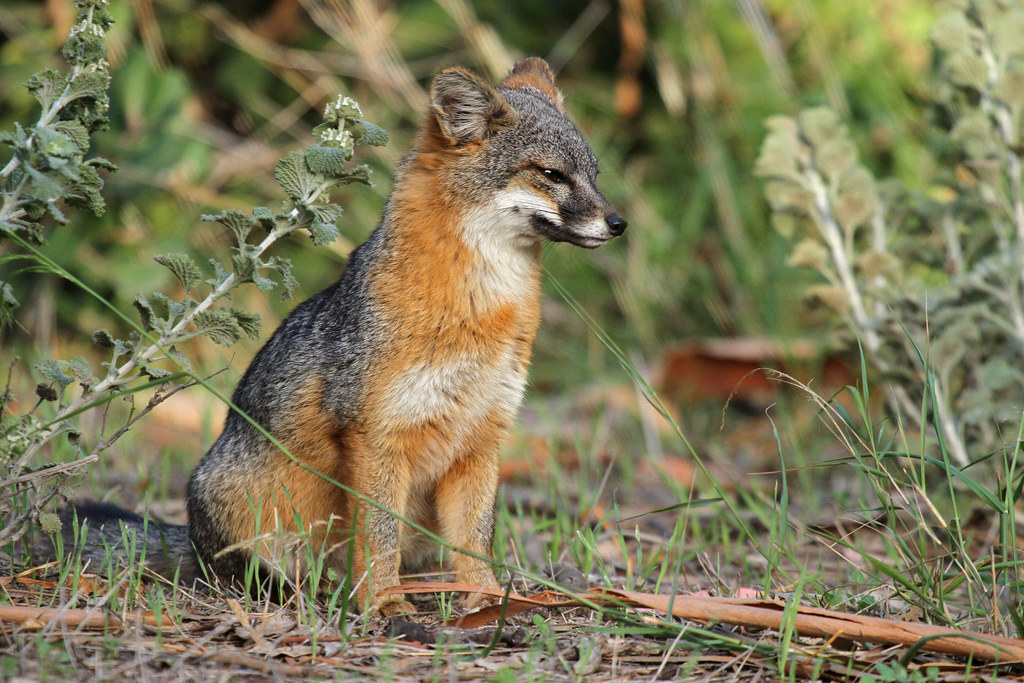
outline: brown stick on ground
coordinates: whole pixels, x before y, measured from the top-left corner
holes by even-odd
[[[529,597],[510,593],[506,605],[493,605],[450,621],[446,625],[473,628],[498,619],[504,610],[505,617],[537,607],[565,607],[597,603],[649,608],[693,621],[782,630],[790,618],[797,635],[808,637],[837,637],[887,645],[920,646],[920,650],[1002,663],[1024,662],[1024,640],[919,623],[886,619],[798,605],[791,615],[785,614],[786,604],[770,600],[655,594],[604,588],[594,588],[574,597],[547,590]],[[462,584],[435,582],[422,582],[393,587],[383,592],[412,593],[449,591],[481,593],[503,598],[504,592]]]
[[[121,620],[118,616],[95,609],[33,607],[6,605],[0,605],[0,624],[18,624],[21,629],[38,629],[46,627],[49,623],[58,623],[63,626],[89,629],[120,628]]]

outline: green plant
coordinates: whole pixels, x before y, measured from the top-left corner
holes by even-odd
[[[46,215],[63,224],[67,219],[59,205],[62,201],[102,214],[104,205],[100,192],[104,183],[97,172],[101,169],[113,170],[113,165],[101,158],[84,159],[90,148],[90,134],[107,126],[110,78],[104,38],[113,21],[107,9],[108,0],[81,0],[75,5],[81,10],[78,20],[64,44],[63,54],[72,69],[66,74],[47,68],[32,76],[25,85],[40,105],[41,113],[36,123],[26,128],[17,123],[14,130],[0,133],[0,141],[13,148],[13,155],[0,172],[0,190],[4,198],[0,211],[0,234],[21,235],[37,244],[43,241],[43,220]],[[9,284],[4,283],[0,289],[0,321],[10,322],[15,301]]]
[[[101,301],[112,313],[135,329],[125,338],[117,338],[104,328],[93,333],[93,341],[110,355],[98,377],[86,359],[44,360],[35,367],[45,381],[36,387],[37,402],[21,415],[11,412],[10,379],[0,404],[0,464],[3,480],[0,484],[0,545],[19,540],[33,520],[40,522],[45,532],[59,528],[59,518],[41,511],[54,496],[65,491],[60,484],[87,465],[162,401],[176,392],[200,382],[179,345],[202,334],[222,345],[232,345],[244,335],[258,338],[261,316],[222,304],[234,289],[249,282],[266,292],[281,283],[287,298],[296,285],[288,259],[266,256],[271,245],[298,230],[308,230],[315,245],[327,244],[339,236],[336,222],[343,210],[328,197],[331,190],[354,181],[369,184],[369,168],[349,165],[355,144],[384,145],[388,134],[364,120],[355,100],[340,96],[326,106],[323,123],[314,129],[318,144],[288,153],[275,167],[275,177],[287,197],[278,213],[260,205],[249,214],[229,209],[203,219],[228,227],[235,242],[229,262],[210,258],[210,276],[187,254],[169,253],[154,259],[173,273],[180,285],[180,296],[138,294],[133,301],[140,322],[127,317],[44,252],[46,215],[58,222],[66,221],[61,202],[102,213],[101,180],[96,169],[114,167],[103,159],[86,159],[90,134],[104,125],[110,79],[106,62],[104,36],[111,23],[106,0],[80,0],[80,20],[65,43],[64,54],[73,67],[67,76],[50,69],[39,72],[27,84],[44,110],[35,126],[0,135],[15,153],[0,174],[3,203],[0,218],[0,238],[19,247],[0,257],[5,264],[19,264],[19,273],[46,272],[64,278]],[[153,390],[147,404],[137,411],[133,404],[123,425],[109,434],[101,433],[87,447],[73,420],[81,413],[146,390]],[[66,435],[75,451],[71,461],[37,465],[36,459],[60,435]],[[12,320],[15,302],[9,283],[0,283],[0,318]],[[68,388],[77,382],[80,392],[70,398]],[[277,281],[267,276],[268,270],[278,273]]]
[[[875,674],[866,675],[862,680],[866,683],[928,683],[938,680],[938,667],[915,668],[911,670],[901,663],[891,665],[879,662],[875,669]]]
[[[900,419],[918,427],[935,426],[937,446],[960,467],[1013,444],[1024,403],[1024,235],[1021,137],[1024,132],[1024,47],[1017,38],[1024,29],[1024,9],[1010,2],[957,2],[935,25],[930,36],[940,55],[933,95],[938,119],[949,121],[938,142],[941,163],[928,191],[913,190],[895,181],[880,182],[862,165],[845,126],[831,109],[816,108],[772,119],[755,170],[763,178],[776,229],[794,242],[789,264],[815,269],[825,280],[808,288],[807,295],[841,316],[859,340],[878,377],[892,389],[886,395]]]

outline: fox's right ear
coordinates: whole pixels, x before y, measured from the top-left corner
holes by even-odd
[[[517,123],[519,117],[500,93],[473,72],[459,66],[441,71],[433,80],[431,87],[432,114],[442,134],[453,144],[457,146],[486,139],[499,129]]]

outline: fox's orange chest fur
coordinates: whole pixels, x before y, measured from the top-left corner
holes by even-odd
[[[455,210],[442,173],[425,174],[413,165],[411,173],[422,172],[424,178],[404,177],[406,187],[394,197],[394,235],[389,257],[402,264],[401,272],[383,272],[370,281],[378,311],[401,351],[374,369],[368,380],[368,398],[380,400],[379,418],[399,428],[418,428],[426,424],[442,428],[452,442],[464,437],[490,413],[507,422],[513,418],[524,392],[531,346],[540,321],[539,246],[513,244],[482,250],[473,244],[474,221],[486,221],[485,211]],[[509,270],[509,263],[515,263],[513,283],[500,282],[493,272]],[[433,194],[418,191],[432,179]],[[411,289],[418,295],[406,296]]]
[[[479,249],[473,242],[474,220],[490,220],[479,212],[452,207],[454,198],[445,192],[444,173],[410,177],[419,171],[414,160],[393,200],[393,235],[388,257],[403,265],[400,271],[384,271],[370,280],[376,308],[399,351],[372,370],[366,384],[366,415],[373,415],[367,431],[392,444],[401,443],[399,461],[411,493],[403,512],[414,521],[435,531],[449,530],[459,524],[457,511],[468,506],[489,517],[496,477],[496,450],[515,416],[525,390],[531,347],[540,321],[539,245],[509,245],[507,254]],[[516,263],[515,283],[511,286],[494,277],[494,270],[507,270],[509,261]],[[416,537],[403,527],[401,547],[406,556],[415,551]],[[489,586],[494,581],[479,566],[469,578]],[[450,521],[446,524],[437,500],[451,499]],[[418,191],[429,181],[433,193]],[[467,476],[450,476],[464,467]],[[474,550],[488,552],[485,544]]]

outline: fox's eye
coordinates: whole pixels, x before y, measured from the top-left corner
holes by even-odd
[[[539,167],[540,172],[550,181],[557,184],[568,184],[568,178],[562,173],[554,169],[542,167]]]

